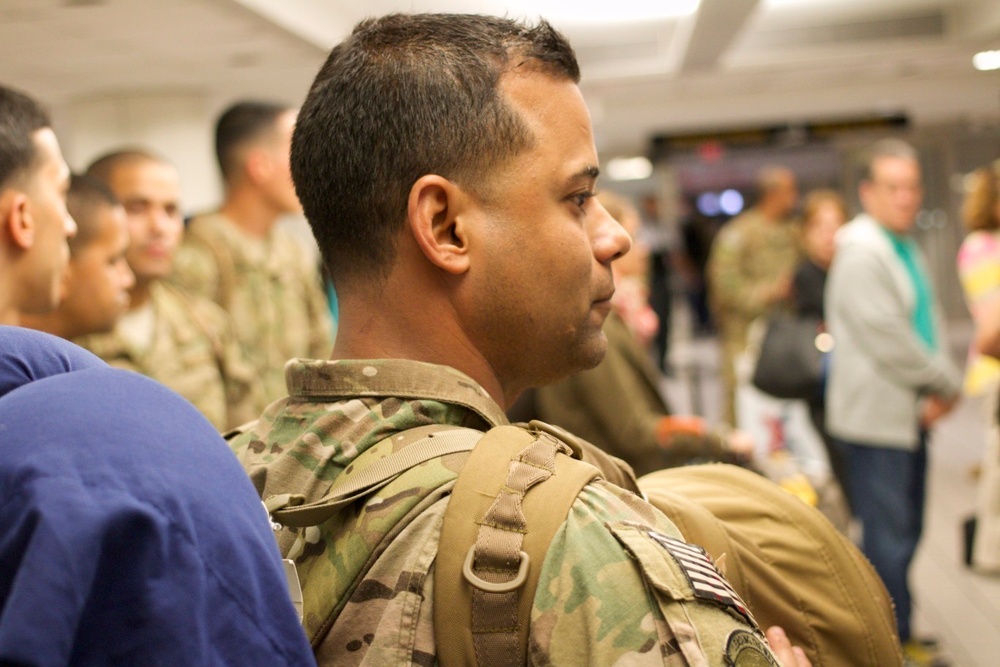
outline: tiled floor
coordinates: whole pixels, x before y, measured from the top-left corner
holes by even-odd
[[[915,628],[918,633],[936,635],[942,642],[955,667],[997,667],[1000,663],[1000,576],[989,576],[972,573],[962,562],[961,522],[973,512],[975,483],[969,472],[981,456],[984,435],[981,419],[982,407],[977,401],[965,400],[939,424],[932,439],[928,509],[924,535],[911,574],[915,603]],[[665,389],[676,412],[697,412],[711,419],[717,419],[720,407],[715,341],[709,338],[690,340],[676,335],[670,357],[675,370]],[[952,331],[956,350],[963,349],[968,333],[960,322]]]
[[[980,456],[984,436],[980,425],[981,405],[971,400],[962,403],[947,417],[936,431],[931,444],[931,461],[928,509],[924,535],[910,577],[918,611],[914,620],[918,631],[935,634],[941,638],[956,667],[995,667],[1000,664],[1000,576],[987,576],[973,573],[963,565],[960,524],[974,508],[975,482],[969,472]]]

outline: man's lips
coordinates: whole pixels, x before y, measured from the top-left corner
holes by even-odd
[[[610,311],[612,307],[611,298],[613,291],[608,296],[594,300],[591,307],[602,313],[606,316]]]
[[[148,245],[142,249],[143,254],[151,257],[162,258],[170,257],[171,251],[167,246],[153,245]]]

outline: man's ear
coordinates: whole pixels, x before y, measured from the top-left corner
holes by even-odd
[[[272,157],[265,151],[258,148],[252,148],[247,151],[244,167],[245,177],[252,183],[260,183],[268,179],[273,170]]]
[[[36,225],[29,209],[29,201],[27,195],[17,191],[8,190],[0,198],[0,223],[14,245],[23,250],[30,249],[34,243],[36,231]]]
[[[415,182],[410,191],[407,210],[409,227],[418,246],[431,263],[448,272],[457,275],[469,270],[469,251],[468,224],[465,215],[470,196],[453,182],[440,176],[431,174],[423,176]]]

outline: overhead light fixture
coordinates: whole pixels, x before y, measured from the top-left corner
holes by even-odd
[[[646,157],[641,157],[621,158],[613,158],[607,163],[606,170],[608,179],[614,181],[619,181],[642,180],[648,178],[652,175],[653,167],[651,162]]]
[[[973,58],[973,64],[976,69],[983,71],[1000,69],[1000,50],[978,52]]]
[[[595,24],[620,23],[678,18],[690,15],[697,11],[700,0],[619,0],[618,2],[606,0],[577,0],[570,3],[563,0],[527,0],[507,3],[508,9],[513,13],[522,12],[529,15],[538,15],[555,23],[574,24]]]

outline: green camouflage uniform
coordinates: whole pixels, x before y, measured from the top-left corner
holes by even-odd
[[[731,221],[720,231],[711,248],[707,269],[710,304],[719,331],[721,347],[721,369],[726,401],[723,418],[735,427],[736,417],[735,397],[736,383],[734,362],[746,347],[748,328],[753,320],[771,311],[775,306],[767,301],[777,282],[785,275],[790,276],[800,258],[800,245],[797,224],[790,222],[774,223],[752,209]]]
[[[189,291],[214,301],[229,313],[236,326],[237,336],[263,384],[257,415],[271,402],[285,395],[284,365],[290,358],[329,358],[333,342],[332,319],[326,299],[321,289],[318,270],[308,259],[300,244],[285,230],[276,227],[264,240],[249,237],[227,218],[217,213],[194,218],[186,231],[183,245],[178,252],[171,281]]]
[[[252,368],[244,358],[227,314],[209,301],[185,294],[159,280],[151,285],[151,301],[154,312],[154,330],[151,343],[145,351],[135,350],[118,331],[81,337],[74,341],[114,366],[143,374],[169,387],[190,401],[218,430],[226,430],[255,418],[255,399],[259,391]]]
[[[531,614],[529,649],[531,665],[777,665],[754,623],[726,601],[706,602],[690,583],[691,571],[674,552],[685,548],[673,523],[637,496],[602,479],[585,486],[553,540],[543,564]],[[436,665],[433,619],[434,565],[443,517],[462,455],[449,455],[420,465],[419,485],[397,479],[364,503],[344,510],[329,520],[297,561],[304,589],[305,629],[313,642],[319,665]],[[403,360],[325,361],[296,360],[285,368],[290,397],[271,405],[256,426],[236,437],[231,444],[263,498],[287,492],[304,494],[307,503],[318,499],[359,455],[375,445],[391,453],[395,441],[379,442],[402,430],[429,424],[447,424],[484,429],[507,422],[503,411],[474,380],[450,368]],[[278,534],[282,553],[287,553],[295,536],[285,528]],[[375,560],[361,581],[355,584],[364,563]],[[741,657],[726,664],[726,655]]]

